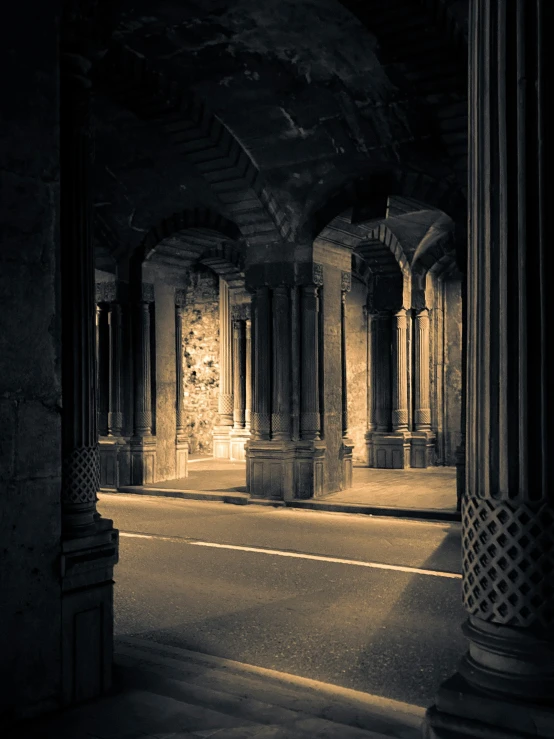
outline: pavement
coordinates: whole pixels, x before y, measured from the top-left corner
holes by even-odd
[[[18,739],[158,739],[183,739],[190,737],[234,739],[420,739],[424,709],[350,690],[186,650],[153,644],[145,640],[127,637],[117,639],[115,645],[114,687],[110,694],[92,702],[17,727]]]
[[[189,477],[139,486],[121,486],[117,492],[216,501],[245,505],[277,505],[314,510],[320,510],[443,521],[460,521],[460,514],[456,509],[456,469],[452,467],[435,467],[424,469],[393,470],[353,467],[353,484],[350,489],[325,495],[316,499],[281,502],[259,500],[250,497],[245,490],[245,463],[207,458],[196,458],[189,462]]]

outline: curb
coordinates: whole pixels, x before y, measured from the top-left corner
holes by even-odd
[[[331,503],[314,500],[306,500],[288,501],[251,498],[247,493],[225,493],[189,491],[164,488],[146,488],[142,486],[124,486],[119,488],[101,488],[100,492],[106,494],[125,494],[218,502],[237,505],[254,505],[263,507],[284,508],[293,508],[303,510],[331,512],[429,521],[450,522],[461,522],[461,513],[457,511],[451,511],[440,509],[419,509],[388,507],[369,505],[342,503]]]

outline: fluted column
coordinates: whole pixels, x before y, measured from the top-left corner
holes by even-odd
[[[252,327],[251,320],[246,320],[245,323],[245,429],[250,431],[251,423],[252,401],[252,340],[251,342]]]
[[[415,430],[430,430],[431,426],[430,391],[430,351],[429,347],[430,337],[429,311],[425,308],[417,313],[415,321],[416,326],[415,345],[416,356],[415,361]]]
[[[392,427],[394,431],[404,431],[408,429],[408,414],[407,367],[407,317],[405,309],[402,309],[393,316],[393,355],[394,359]]]
[[[220,277],[219,285],[220,331],[219,337],[220,367],[219,401],[218,408],[221,426],[233,426],[233,393],[232,340],[231,317],[228,284]]]
[[[270,393],[271,389],[270,378],[270,362],[271,332],[270,312],[271,308],[270,299],[270,292],[268,287],[258,287],[253,298],[252,305],[253,353],[252,351],[253,380],[252,439],[270,439]]]
[[[62,319],[62,527],[65,537],[85,535],[95,530],[96,501],[99,484],[99,460],[97,426],[97,381],[95,361],[95,301],[94,250],[92,237],[91,161],[90,82],[87,76],[91,65],[84,57],[62,52],[60,63],[60,160],[61,176],[60,205],[60,244]]]
[[[466,489],[462,504],[463,601],[469,618],[463,630],[470,643],[454,688],[445,683],[427,719],[430,736],[457,736],[548,737],[554,736],[554,436],[553,335],[548,282],[554,273],[554,261],[547,224],[554,197],[551,174],[554,157],[549,137],[552,129],[550,59],[553,55],[554,9],[550,0],[472,0],[470,16],[469,187],[468,320],[468,401],[466,451]]]
[[[182,305],[176,304],[175,309],[176,331],[176,425],[176,434],[178,438],[184,436],[185,432],[184,390],[183,373],[183,322]]]
[[[150,302],[144,299],[139,302],[137,309],[138,330],[136,335],[137,341],[137,349],[135,359],[135,408],[134,417],[136,437],[149,437],[152,433],[152,408],[151,385],[151,335]]]
[[[319,306],[318,287],[314,285],[308,285],[301,288],[301,401],[300,434],[302,439],[316,440],[320,438],[320,419],[319,398],[320,394],[319,379]]]
[[[109,361],[108,426],[108,435],[113,436],[121,436],[123,425],[123,419],[121,399],[121,373],[122,351],[122,308],[118,302],[111,302],[108,307],[109,354]]]
[[[290,439],[291,431],[291,414],[290,403],[291,399],[290,370],[290,307],[289,288],[285,286],[280,286],[273,289],[272,321],[273,325],[273,375],[271,429],[273,439]]]
[[[243,319],[233,320],[233,367],[234,389],[234,400],[233,423],[235,429],[244,429],[245,423],[245,362],[246,358],[245,353],[245,328]]]
[[[347,380],[346,331],[346,296],[351,288],[351,274],[348,272],[342,272],[341,281],[341,365],[342,387],[342,435],[344,439],[348,438],[348,403]]]

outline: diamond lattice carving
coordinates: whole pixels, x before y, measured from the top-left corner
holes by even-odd
[[[465,607],[471,614],[488,621],[514,626],[527,627],[534,623],[549,627],[554,624],[554,511],[548,502],[535,509],[528,505],[474,498],[464,498],[462,508],[463,530],[463,599]]]
[[[65,503],[74,504],[95,502],[100,483],[100,466],[99,451],[96,447],[79,447],[74,449],[64,458],[62,468],[62,497]]]

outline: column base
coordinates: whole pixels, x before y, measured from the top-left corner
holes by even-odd
[[[368,443],[372,448],[371,452],[374,468],[391,469],[402,469],[410,467],[411,432],[394,432],[390,433],[382,432],[373,432]]]
[[[152,436],[150,437],[136,437],[131,440],[130,448],[131,452],[131,485],[142,485],[152,483],[156,481],[156,438]]]
[[[435,705],[428,709],[424,722],[423,736],[427,739],[473,739],[477,737],[485,739],[529,739],[533,736],[537,739],[554,739],[554,707],[542,706],[509,699],[498,698],[482,692],[471,686],[461,675],[457,674],[444,682],[438,692]]]
[[[96,522],[96,532],[86,537],[63,540],[61,560],[62,609],[62,704],[68,706],[98,697],[110,689],[112,678],[113,644],[113,568],[118,560],[118,531],[113,528],[112,520],[99,518]]]
[[[131,476],[130,468],[131,464],[130,459],[130,449],[129,440],[124,437],[100,437],[99,442],[100,470],[100,487],[117,489],[121,485],[125,485],[130,484]]]
[[[188,438],[177,436],[176,441],[176,477],[179,479],[188,477],[188,465],[189,445]]]
[[[213,455],[215,459],[231,459],[231,434],[233,430],[232,426],[214,426],[213,433]]]
[[[294,498],[303,500],[318,497],[324,494],[325,451],[326,447],[324,441],[304,441],[296,442],[295,459]]]
[[[353,463],[353,454],[354,442],[345,436],[342,441],[340,453],[340,461],[342,469],[341,482],[341,490],[349,489],[352,485]]]
[[[235,429],[233,428],[230,433],[230,447],[229,458],[233,461],[245,461],[246,457],[246,453],[245,450],[246,444],[250,438],[250,432],[243,428]]]
[[[426,468],[434,465],[435,461],[435,447],[436,437],[432,431],[422,430],[411,432],[411,453],[410,464],[412,468]]]
[[[247,467],[247,491],[252,497],[273,500],[294,500],[294,489],[296,446],[292,441],[265,440],[249,440],[245,447]]]

